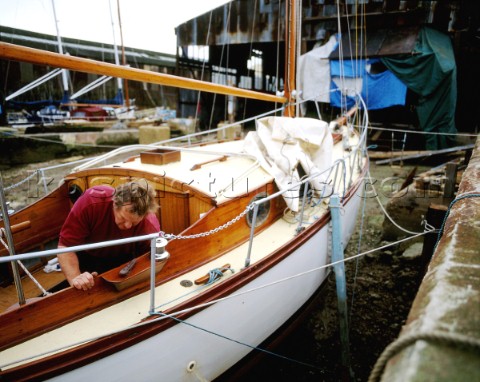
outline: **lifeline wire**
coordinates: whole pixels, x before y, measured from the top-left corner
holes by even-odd
[[[264,288],[268,287],[306,275],[319,270],[327,268],[340,263],[356,259],[361,256],[393,246],[431,232],[432,231],[425,231],[425,232],[402,239],[397,241],[353,256],[345,259],[334,262],[294,275],[266,284],[247,290],[233,294],[229,296],[213,300],[203,304],[198,305],[175,312],[171,313],[168,317],[164,316],[161,316],[156,319],[145,321],[132,325],[127,328],[114,330],[105,334],[85,339],[78,342],[47,351],[36,355],[23,358],[15,361],[9,364],[0,364],[0,369],[8,366],[12,364],[28,361],[34,358],[40,357],[64,350],[67,348],[77,346],[109,336],[116,334],[130,328],[136,328],[152,324],[167,318],[199,309],[233,298],[260,290]]]
[[[157,312],[153,315],[159,315],[163,317],[172,319],[178,323],[185,324],[194,328],[216,336],[232,342],[234,342],[240,345],[248,347],[254,350],[257,350],[273,356],[299,364],[305,366],[319,370],[323,370],[317,366],[297,360],[293,359],[289,357],[278,354],[265,349],[254,346],[248,344],[212,331],[187,322],[183,320],[177,318],[171,315],[161,312]]]

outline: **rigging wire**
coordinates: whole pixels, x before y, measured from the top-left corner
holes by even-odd
[[[195,122],[195,130],[193,131],[196,131],[197,123],[198,119],[198,115],[200,108],[205,105],[201,105],[201,96],[202,92],[203,91],[199,90],[197,96],[197,102],[196,106],[194,124]],[[206,39],[205,44],[205,46],[208,46],[208,42],[210,37],[212,20],[213,12],[213,10],[211,10],[209,16],[209,20]],[[200,76],[200,80],[203,81],[205,72],[206,62],[207,61],[204,56],[203,60],[201,72]]]
[[[249,55],[249,59],[252,59],[253,46],[254,32],[256,23],[257,7],[257,0],[255,0],[254,5],[254,9],[253,20],[251,26],[250,38]],[[248,99],[245,99],[244,102],[243,115],[243,119],[245,119]],[[250,73],[251,69],[250,69],[247,64],[247,74],[250,75]],[[256,87],[255,86],[253,81],[252,88]],[[278,62],[277,60],[277,64],[278,66]],[[254,75],[255,77],[255,72]]]
[[[337,1],[337,25],[339,38],[338,45],[339,55],[340,75],[341,93],[340,91],[341,101],[341,111],[343,115],[346,111],[345,104],[346,106],[346,99],[343,92],[345,88],[344,62],[343,51],[343,46],[342,29],[340,19],[340,3],[341,2]]]
[[[276,62],[275,87],[275,92],[278,93],[279,91],[279,65],[280,59],[279,61],[280,49],[280,41],[281,19],[281,10],[285,8],[282,7],[282,0],[279,0],[279,3],[277,19],[277,37],[276,58]],[[275,103],[275,109],[277,109],[277,103]]]
[[[231,10],[232,2],[228,2],[228,10],[227,17],[224,23],[224,41],[223,41],[221,53],[219,63],[219,74],[221,73],[223,61],[225,50],[226,42],[228,39],[228,27],[230,24]],[[214,114],[217,95],[218,94],[214,93],[213,98],[212,106],[209,123],[208,130],[212,129],[213,118]],[[225,74],[226,72],[225,78],[227,78],[228,74],[228,68],[227,66]]]

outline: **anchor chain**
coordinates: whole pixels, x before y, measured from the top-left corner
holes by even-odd
[[[196,234],[188,235],[182,235],[168,234],[162,233],[162,236],[169,240],[176,239],[193,239],[210,236],[223,230],[229,227],[238,221],[254,208],[254,204],[252,204],[247,206],[245,210],[243,211],[237,216],[231,220],[220,226],[208,231]]]

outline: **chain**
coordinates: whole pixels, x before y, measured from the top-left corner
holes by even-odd
[[[24,179],[17,183],[4,188],[6,192],[7,190],[13,189],[20,186],[21,185],[25,183],[35,176],[38,172],[38,170],[35,170],[33,173]]]
[[[229,227],[238,221],[254,208],[254,204],[251,204],[246,207],[246,209],[233,219],[222,225],[209,231],[196,234],[189,235],[185,235],[163,234],[166,239],[194,239],[208,236],[219,232]]]

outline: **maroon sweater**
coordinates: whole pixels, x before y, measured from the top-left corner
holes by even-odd
[[[115,189],[109,186],[96,186],[89,189],[76,201],[67,218],[60,232],[59,245],[67,247],[149,234],[160,231],[160,226],[157,218],[154,213],[149,213],[139,224],[127,230],[120,230],[115,222],[113,210],[113,197]],[[150,250],[150,242],[146,241],[94,249],[78,253],[81,271],[93,271],[102,272],[122,264]]]

